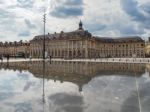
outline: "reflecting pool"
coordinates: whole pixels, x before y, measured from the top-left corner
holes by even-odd
[[[149,76],[150,68],[150,64],[140,64],[118,63],[100,63],[78,62],[63,62],[59,61],[45,62],[36,61],[31,63],[27,62],[13,62],[8,64],[4,63],[0,65],[0,112],[150,112],[150,74]]]

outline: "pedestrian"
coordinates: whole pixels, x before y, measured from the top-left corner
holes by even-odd
[[[52,57],[50,54],[49,59],[51,65],[51,61]]]
[[[3,62],[3,57],[4,56],[0,55],[1,63]]]
[[[9,53],[6,58],[7,58],[7,62],[9,62],[9,56],[10,58]]]

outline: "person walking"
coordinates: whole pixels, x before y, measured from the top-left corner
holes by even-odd
[[[3,62],[3,57],[4,56],[0,55],[1,63]]]
[[[51,65],[51,61],[52,57],[50,54],[49,59]]]
[[[10,57],[8,53],[7,58],[7,62],[9,62],[9,59]]]

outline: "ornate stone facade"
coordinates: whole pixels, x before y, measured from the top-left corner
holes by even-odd
[[[130,57],[128,58],[135,57],[145,57],[145,41],[141,39],[141,38],[137,36],[133,37],[124,37],[113,39],[114,38],[102,37],[98,37],[92,36],[92,34],[82,28],[82,23],[80,20],[79,27],[76,31],[64,33],[63,30],[61,33],[47,34],[45,37],[45,41],[46,53],[48,56],[52,56],[54,58],[63,58],[67,59],[80,58],[103,58],[114,57],[112,58],[119,57]],[[30,42],[30,52],[31,56],[37,58],[41,58],[43,53],[43,35],[38,35],[40,36],[35,36]]]
[[[18,42],[14,41],[16,42],[8,42],[2,43],[1,41],[0,46],[0,55],[7,56],[5,55],[10,55],[11,57],[15,57],[20,55],[24,55],[25,57],[29,57],[30,49],[30,43],[28,42],[24,42],[20,41]]]
[[[146,56],[146,57],[150,57],[150,36],[149,39],[147,43],[146,44],[145,50]]]
[[[110,57],[115,58],[123,58],[127,57],[129,58],[134,57],[141,58],[145,57],[145,41],[141,39],[141,38],[137,36],[131,37],[124,37],[116,38],[100,37],[92,36],[92,34],[82,28],[82,22],[80,21],[78,29],[74,31],[65,33],[62,31],[59,33],[49,34],[45,35],[45,41],[46,55],[48,56],[52,56],[53,58],[57,58],[72,59],[77,58],[75,59],[82,58],[106,58]],[[35,36],[29,43],[20,41],[21,42],[10,42],[0,43],[0,54],[5,55],[9,54],[11,56],[16,56],[20,53],[24,54],[26,58],[30,56],[29,55],[34,58],[42,58],[43,56],[43,35],[38,35],[40,36]]]
[[[139,37],[123,37],[114,39],[110,38],[111,39],[102,38],[104,39],[100,38],[97,37],[97,47],[98,45],[97,49],[99,50],[98,52],[100,57],[108,57],[119,58],[119,57],[123,58],[128,57],[128,58],[135,57],[139,58],[141,57],[145,57],[145,44],[144,40],[143,40]]]
[[[50,79],[55,81],[59,81],[58,80],[62,82],[66,81],[68,82],[72,82],[78,85],[79,89],[79,91],[81,91],[83,86],[91,81],[92,78],[99,76],[112,76],[116,75],[121,76],[125,76],[135,77],[135,73],[136,75],[136,77],[140,77],[141,75],[145,73],[145,68],[147,68],[147,71],[150,71],[150,66],[148,69],[149,64],[145,65],[145,64],[124,63],[100,63],[82,62],[74,62],[56,61],[52,61],[51,63],[47,62],[44,63],[45,65],[43,68],[43,62],[41,61],[33,61],[32,63],[24,62],[19,62],[5,63],[1,65],[0,64],[0,68],[18,70],[21,72],[22,71],[28,71],[38,78],[43,78],[43,70],[45,74],[44,77],[49,80]]]
[[[90,49],[89,43],[92,42],[91,34],[86,31],[80,30],[77,31],[68,33],[64,33],[62,32],[59,34],[50,35],[46,35],[46,42],[45,46],[47,53],[53,57],[58,58],[88,58],[88,49]],[[31,44],[31,52],[30,52],[33,57],[42,57],[43,49],[43,37],[41,36],[37,36],[30,42]]]

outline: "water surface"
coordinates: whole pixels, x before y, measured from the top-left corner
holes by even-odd
[[[150,65],[146,64],[110,63],[99,63],[77,62],[58,62],[33,62],[32,63],[26,62],[9,63],[1,64],[0,69],[0,112],[149,112],[150,110],[150,75],[149,77]]]

